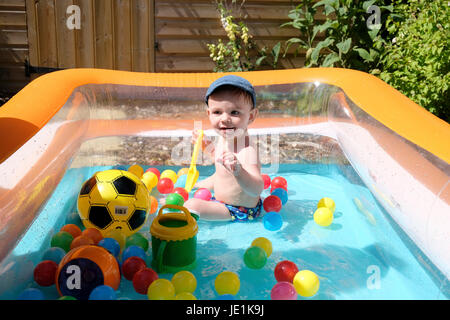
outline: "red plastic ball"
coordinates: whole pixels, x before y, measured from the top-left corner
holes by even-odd
[[[187,191],[186,192],[185,188],[181,187],[178,187],[174,189],[173,192],[176,193],[180,194],[184,199],[184,201],[187,201],[189,197],[189,195]]]
[[[141,258],[134,256],[125,260],[122,265],[122,272],[123,274],[126,279],[131,281],[136,272],[140,271],[142,269],[146,268],[146,264],[144,260]]]
[[[145,171],[146,172],[153,172],[157,177],[159,181],[160,175],[160,171],[156,168],[150,168]]]
[[[264,189],[266,189],[270,186],[271,182],[271,181],[270,177],[266,174],[262,174],[262,176],[264,183]]]
[[[280,188],[282,188],[286,190],[287,192],[287,183],[286,179],[280,176],[273,178],[271,182],[271,189]]]
[[[143,268],[134,274],[132,281],[135,291],[141,294],[147,294],[148,288],[152,282],[158,279],[159,277],[158,275],[153,269],[149,268]]]
[[[277,264],[274,270],[274,274],[277,281],[280,282],[284,281],[286,282],[293,283],[293,280],[295,276],[298,272],[298,268],[294,262],[287,260],[283,260]]]
[[[263,203],[263,207],[266,212],[278,212],[281,210],[282,206],[282,202],[280,198],[274,195],[271,195],[264,199]]]
[[[55,261],[48,260],[44,260],[37,265],[34,270],[34,281],[41,286],[50,286],[54,284],[55,284],[55,278],[58,267],[58,266]]]
[[[159,180],[157,185],[157,189],[161,194],[165,194],[172,193],[174,189],[174,185],[171,179],[167,178],[163,178]]]

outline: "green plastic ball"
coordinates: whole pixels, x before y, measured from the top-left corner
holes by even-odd
[[[256,246],[250,246],[252,247],[248,248],[244,254],[244,262],[246,266],[252,269],[260,269],[264,267],[267,261],[267,255],[265,251],[261,248]]]
[[[170,204],[179,206],[183,206],[184,202],[184,200],[183,196],[177,193],[170,193],[166,198],[166,204]],[[168,211],[175,212],[180,211],[177,209],[173,209],[169,208]]]
[[[59,232],[53,235],[51,239],[51,247],[58,247],[63,249],[66,253],[70,250],[70,246],[74,238],[71,234],[65,231],[59,231]]]
[[[130,236],[126,239],[125,247],[127,248],[132,245],[135,245],[141,247],[145,252],[148,250],[149,246],[149,242],[141,233],[137,232]]]

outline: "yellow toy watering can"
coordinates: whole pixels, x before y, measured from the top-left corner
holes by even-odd
[[[187,175],[187,179],[185,185],[185,191],[190,192],[195,184],[199,176],[199,172],[196,167],[196,164],[199,151],[200,150],[203,138],[203,130],[200,129],[199,132],[196,142],[194,146],[192,158],[190,166]]]

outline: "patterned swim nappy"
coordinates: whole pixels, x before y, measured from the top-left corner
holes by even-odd
[[[245,221],[252,220],[260,215],[261,211],[262,204],[262,200],[260,198],[255,208],[248,208],[241,206],[235,206],[227,204],[224,203],[225,207],[226,206],[230,213],[232,221]],[[212,197],[211,200],[216,202],[223,203],[222,201],[216,200],[215,197]]]

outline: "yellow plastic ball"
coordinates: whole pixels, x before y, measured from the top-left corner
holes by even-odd
[[[150,191],[156,186],[158,182],[158,178],[156,174],[152,172],[148,171],[149,172],[145,172],[142,176],[141,179],[146,186],[149,191]]]
[[[139,178],[141,178],[144,172],[144,169],[139,165],[136,164],[131,166],[128,169],[128,171],[134,174]]]
[[[177,172],[177,176],[179,177],[183,175],[188,173],[189,169],[190,168],[182,168]]]
[[[175,171],[168,169],[167,169],[163,171],[160,176],[160,179],[165,178],[169,178],[175,184],[178,178],[177,173],[176,175]]]
[[[127,235],[123,232],[118,229],[114,229],[105,234],[104,238],[112,238],[116,240],[119,244],[122,251],[125,247]]]
[[[333,199],[327,197],[323,197],[325,198],[320,199],[317,205],[317,208],[323,207],[327,207],[328,208],[334,213],[335,209],[335,203]]]
[[[293,280],[293,284],[298,294],[304,297],[310,297],[317,293],[318,289],[319,289],[320,283],[318,276],[313,272],[309,270],[301,270],[295,275]]]
[[[227,294],[236,295],[240,288],[240,281],[238,276],[236,273],[229,271],[224,271],[218,275],[215,280],[214,284],[216,292],[220,295]]]
[[[197,281],[195,277],[191,272],[187,271],[181,271],[177,273],[172,277],[171,281],[175,288],[175,292],[178,294],[179,293],[186,292],[193,293],[195,290],[197,285]]]
[[[333,219],[333,214],[331,210],[329,208],[325,207],[319,207],[315,212],[313,216],[315,222],[319,225],[325,227],[329,226],[332,223]]]
[[[175,289],[171,281],[170,281],[166,279],[158,279],[154,281],[153,281],[148,288],[147,295],[149,300],[171,300],[175,298]]]
[[[272,251],[272,243],[267,238],[263,237],[259,237],[255,239],[254,239],[250,246],[255,246],[259,247],[265,251],[268,257],[271,255]]]
[[[178,293],[175,297],[175,300],[197,300],[197,299],[192,293],[188,292],[180,292],[182,293]]]

